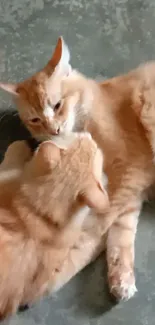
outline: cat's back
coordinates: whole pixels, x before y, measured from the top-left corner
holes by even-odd
[[[151,61],[143,64],[125,74],[124,74],[111,78],[100,83],[104,96],[108,96],[112,101],[113,99],[117,102],[129,100],[133,100],[133,95],[137,89],[141,89],[144,87],[150,87],[155,85],[155,61]]]
[[[145,64],[130,72],[124,75],[109,79],[99,84],[102,94],[100,102],[98,101],[97,109],[94,109],[93,114],[94,114],[90,128],[96,141],[103,150],[108,161],[108,162],[113,161],[117,158],[132,163],[141,164],[143,167],[148,165],[152,169],[152,152],[147,138],[146,131],[141,122],[136,112],[139,96],[144,85],[148,82],[154,85],[155,81],[155,62],[151,62]]]
[[[128,77],[131,78],[144,82],[150,81],[155,82],[155,61],[150,61],[143,64],[142,64],[137,68],[128,73]]]

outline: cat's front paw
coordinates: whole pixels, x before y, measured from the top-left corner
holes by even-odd
[[[28,145],[26,141],[16,141],[12,143],[11,143],[7,149],[6,154],[5,152],[4,160],[6,163],[10,163],[13,166],[17,164],[17,165],[23,163],[24,163],[30,159],[32,155],[31,150]]]
[[[118,300],[126,300],[126,301],[133,297],[137,290],[135,283],[135,279],[134,272],[133,270],[126,270],[125,272],[119,268],[116,267],[115,271],[113,268],[112,272],[110,272],[108,276],[109,282],[110,293]]]

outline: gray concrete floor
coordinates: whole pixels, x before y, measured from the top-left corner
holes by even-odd
[[[59,35],[63,35],[71,50],[72,56],[72,65],[87,75],[100,78],[112,76],[128,70],[143,61],[155,58],[155,0],[149,0],[19,0],[0,0],[0,79],[14,81],[20,80],[29,75],[44,65],[51,54],[54,45]],[[132,325],[155,325],[155,272],[154,268],[155,252],[155,224],[154,213],[155,207],[153,203],[148,205],[142,213],[136,243],[136,271],[138,292],[134,298],[127,302],[114,305],[107,294],[105,261],[103,257],[87,268],[76,277],[58,293],[53,297],[38,303],[32,308],[11,318],[4,324],[17,325],[33,325],[38,324],[69,325],[97,325],[101,324],[108,325]],[[0,153],[2,154],[9,142],[16,139],[25,137],[26,133],[15,115],[11,115],[12,107],[8,96],[1,92],[0,113]]]

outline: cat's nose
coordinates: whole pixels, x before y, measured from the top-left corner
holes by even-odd
[[[56,130],[56,134],[57,136],[60,132],[60,128],[59,126]]]
[[[53,135],[58,135],[60,132],[60,127],[56,127],[58,128],[53,129],[50,133]]]

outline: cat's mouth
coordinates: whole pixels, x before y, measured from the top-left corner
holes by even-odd
[[[50,139],[55,138],[60,136],[64,136],[72,131],[72,129],[68,128],[67,125],[67,121],[66,121],[58,127],[56,128],[51,128],[44,130],[45,131],[41,134],[34,134],[33,132],[33,136],[38,140],[41,141],[52,140]]]
[[[61,125],[58,121],[56,125],[53,126],[55,127],[52,127],[47,131],[50,136],[56,136],[63,135],[67,133],[67,121],[64,121]]]

